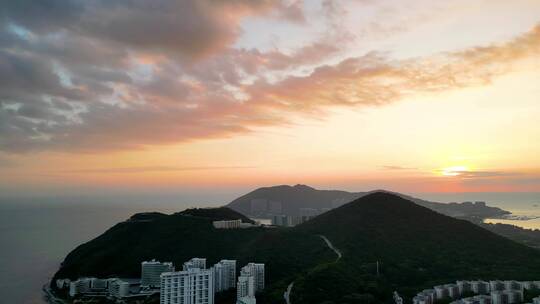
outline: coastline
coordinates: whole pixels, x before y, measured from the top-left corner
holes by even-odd
[[[523,229],[534,230],[540,229],[540,217],[536,216],[517,216],[515,217],[501,217],[497,218],[497,217],[484,218],[482,222],[486,224],[504,224],[509,225],[516,226]]]
[[[54,295],[54,294],[49,286],[49,283],[47,283],[43,285],[42,290],[44,294],[44,298],[47,303],[52,304],[69,304],[66,301]]]

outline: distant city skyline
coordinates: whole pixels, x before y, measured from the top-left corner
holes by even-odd
[[[408,1],[406,8],[401,1],[318,0],[314,1],[262,1],[158,0],[157,4],[134,1],[83,1],[67,0],[45,7],[33,1],[3,3],[0,18],[0,190],[3,195],[23,196],[145,193],[149,195],[168,193],[203,193],[201,199],[237,194],[263,186],[301,183],[323,189],[333,188],[354,191],[385,189],[407,193],[480,192],[540,192],[540,88],[540,2],[535,0]]]

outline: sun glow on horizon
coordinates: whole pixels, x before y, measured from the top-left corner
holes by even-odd
[[[443,176],[458,176],[464,173],[469,171],[468,167],[466,166],[451,166],[453,167],[448,167],[441,170]]]

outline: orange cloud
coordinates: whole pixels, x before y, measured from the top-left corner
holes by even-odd
[[[82,23],[79,30],[90,35],[85,40],[73,36],[37,36],[28,41],[13,33],[6,34],[5,46],[0,47],[0,75],[12,75],[0,84],[0,97],[3,101],[0,110],[0,149],[14,152],[38,150],[117,150],[143,148],[149,145],[170,144],[208,138],[221,138],[249,132],[261,126],[288,125],[297,117],[324,118],[327,110],[337,107],[357,108],[385,105],[414,95],[484,84],[509,71],[516,61],[540,56],[540,26],[506,43],[475,48],[423,58],[403,60],[390,60],[383,54],[372,52],[360,57],[346,58],[335,64],[319,63],[340,51],[327,36],[288,55],[277,51],[264,52],[232,49],[227,47],[236,33],[241,16],[253,13],[265,13],[290,7],[283,4],[275,6],[270,2],[234,1],[198,2],[188,4],[198,7],[194,11],[211,20],[210,26],[224,29],[227,33],[194,37],[190,47],[181,39],[167,42],[169,35],[180,36],[174,27],[180,27],[188,37],[198,31],[172,19],[168,12],[154,11],[140,22],[151,26],[163,16],[165,22],[155,26],[158,30],[169,24],[172,30],[160,32],[153,37],[130,36],[114,42],[115,32],[105,33],[105,28]],[[143,13],[145,5],[129,9],[113,6],[110,11],[119,11],[116,20],[100,9],[96,14],[106,14],[104,21],[120,32],[122,22]],[[278,82],[269,80],[268,71],[281,71],[318,64],[310,74],[301,76],[285,73]],[[209,52],[214,55],[194,61],[176,56],[160,56],[175,51],[196,54]],[[135,64],[127,62],[130,54],[125,47],[135,50]],[[94,52],[79,52],[84,56],[78,61],[79,50],[88,49]],[[54,46],[60,42],[67,46],[64,50]],[[141,71],[139,64],[150,66]]]

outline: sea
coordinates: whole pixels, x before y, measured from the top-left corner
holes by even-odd
[[[42,290],[43,285],[47,283],[58,268],[64,257],[74,248],[96,237],[117,223],[127,219],[132,215],[139,212],[157,211],[169,214],[180,211],[192,206],[208,207],[221,205],[217,203],[182,203],[172,199],[157,203],[150,200],[145,202],[119,198],[109,199],[87,197],[49,198],[0,198],[0,287],[1,293],[0,304],[46,304]],[[416,197],[441,202],[484,201],[489,205],[499,207],[521,215],[540,215],[540,193],[409,193]],[[511,221],[511,223],[525,227],[540,229],[540,219],[526,221]]]

